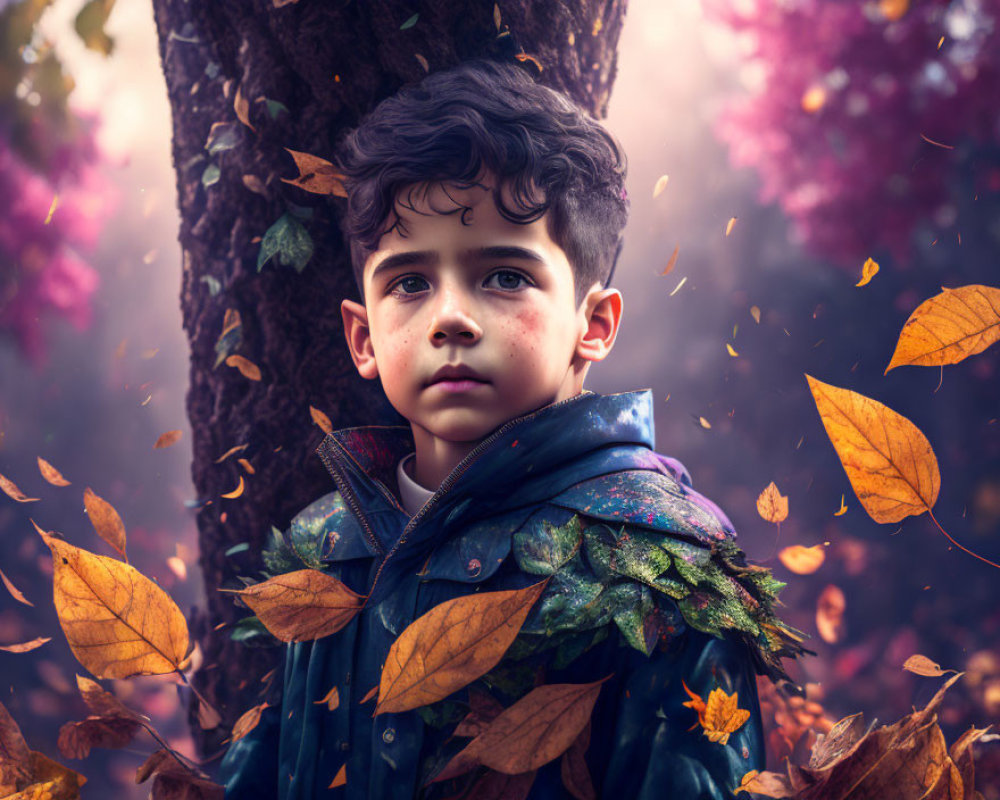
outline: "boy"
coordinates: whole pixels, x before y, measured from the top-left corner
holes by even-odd
[[[621,293],[607,286],[620,252],[627,211],[624,159],[612,137],[563,96],[537,84],[519,67],[475,60],[433,75],[385,100],[343,142],[340,158],[349,200],[343,224],[362,301],[343,300],[341,312],[353,361],[363,378],[381,380],[386,396],[410,425],[345,429],[326,436],[318,451],[338,488],[303,510],[265,558],[271,574],[318,566],[367,598],[360,613],[336,634],[287,647],[283,701],[227,753],[222,770],[228,798],[585,798],[730,798],[745,772],[765,766],[755,671],[786,680],[779,659],[802,652],[800,634],[784,626],[770,611],[780,585],[765,569],[746,565],[725,514],[695,492],[680,462],[654,453],[651,392],[602,396],[582,389],[589,365],[609,355],[623,314]],[[412,710],[373,716],[368,691],[377,685],[391,645],[416,618],[457,597],[533,586],[549,579],[499,665],[447,698]],[[603,680],[586,727],[551,758],[528,753],[505,771],[454,758],[493,719],[538,686],[594,683]],[[732,704],[720,715],[719,697],[705,704],[718,688]],[[336,685],[338,703],[322,702]]]

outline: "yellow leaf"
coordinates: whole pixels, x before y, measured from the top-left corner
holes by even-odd
[[[669,176],[665,174],[659,177],[655,183],[652,195],[654,199],[660,195],[665,189],[669,180]]]
[[[270,633],[285,642],[314,640],[335,633],[349,623],[363,605],[363,598],[333,576],[315,569],[304,569],[272,577],[265,581],[235,592],[255,613]]]
[[[57,486],[67,486],[72,484],[65,479],[61,472],[54,467],[47,461],[41,457],[37,457],[38,466],[44,479],[51,484]]]
[[[244,125],[255,131],[254,127],[249,120],[249,111],[250,105],[248,100],[241,95],[241,87],[237,87],[234,98],[234,110],[237,117]]]
[[[11,481],[0,473],[0,489],[10,497],[19,502],[35,502],[41,498],[34,498],[28,497],[22,493],[20,489]]]
[[[462,596],[439,604],[410,624],[392,644],[381,673],[378,701],[374,714],[403,712],[441,700],[480,677],[496,665],[514,640],[530,610],[546,585],[547,579],[522,589],[479,593]]]
[[[233,490],[228,493],[222,494],[221,497],[228,499],[234,499],[240,497],[244,490],[244,483],[242,475],[239,477],[238,486]]]
[[[95,530],[99,536],[126,559],[126,533],[123,521],[114,507],[87,487],[84,493],[84,503],[86,512]]]
[[[732,231],[737,220],[736,216],[730,218],[726,226],[725,232],[725,236],[728,237]]]
[[[677,245],[674,250],[664,269],[661,273],[663,277],[673,271],[677,261],[679,250],[679,245]]]
[[[184,658],[188,645],[188,632],[184,614],[162,589],[132,567],[115,559],[90,553],[42,531],[41,536],[52,552],[54,571],[54,602],[61,626],[76,658],[96,676],[104,678],[124,678],[136,675],[161,674],[175,671]]]
[[[38,637],[38,638],[25,642],[2,646],[0,646],[0,650],[13,653],[20,653],[29,652],[36,649],[51,640],[51,637]]]
[[[58,205],[58,193],[54,194],[54,195],[44,221],[43,224],[48,225],[51,221],[55,211]]]
[[[333,429],[332,423],[326,414],[310,405],[309,409],[312,420],[317,425],[327,434],[332,433]]]
[[[711,429],[711,425],[709,421],[703,416],[699,416],[698,419],[699,424],[705,429]]]
[[[905,365],[936,366],[957,363],[970,356],[981,352],[1000,339],[1000,289],[982,285],[970,285],[952,289],[948,289],[920,304],[904,325],[891,360],[884,374],[896,367]]]
[[[840,516],[847,512],[847,507],[844,501],[844,496],[842,493],[841,503],[839,508],[835,513],[834,511],[834,516]]]
[[[806,375],[823,424],[859,500],[869,515],[878,523],[896,522],[907,516],[920,514],[932,508],[938,496],[940,477],[937,460],[928,440],[911,421],[875,400],[845,389],[826,384]]]
[[[337,170],[331,162],[314,155],[285,148],[292,155],[300,174],[294,179],[280,179],[284,182],[298,187],[312,193],[336,196],[346,198],[347,194],[342,182],[345,176]]]
[[[233,726],[231,740],[234,742],[244,737],[256,727],[260,721],[261,715],[264,710],[269,707],[267,701],[253,707],[242,714]]]
[[[338,771],[328,788],[335,788],[346,784],[346,761]]]
[[[229,366],[237,368],[243,376],[251,380],[257,381],[261,381],[261,373],[259,367],[244,357],[239,355],[230,355],[225,359],[225,363]]]
[[[334,686],[320,701],[313,701],[316,705],[327,704],[328,710],[332,711],[339,707],[339,694],[337,686]]]
[[[788,515],[788,497],[781,495],[773,480],[758,496],[756,505],[759,515],[767,521],[777,523],[785,520]]]
[[[778,555],[779,559],[784,566],[796,574],[812,574],[821,566],[825,559],[825,552],[822,545],[817,545],[810,547],[806,547],[799,545],[794,545],[782,549]]]
[[[879,270],[879,264],[869,257],[865,262],[863,266],[861,279],[856,285],[856,287],[860,287],[869,283],[874,276]]]
[[[178,429],[167,431],[161,434],[154,444],[154,449],[160,449],[172,446],[174,444],[182,438],[182,431]]]
[[[692,708],[698,715],[698,722],[702,727],[703,733],[710,741],[725,745],[728,741],[729,735],[737,731],[749,718],[750,714],[749,710],[739,708],[738,691],[728,695],[721,687],[714,688],[709,694],[707,702],[689,688],[682,679],[682,686],[691,699],[682,703],[683,706]]]
[[[731,344],[727,343],[726,348],[729,355],[733,357],[738,357],[738,352],[733,348]]]
[[[7,576],[0,569],[0,578],[10,594],[16,600],[21,603],[32,607],[34,604],[27,600],[21,591],[17,589]]]
[[[759,308],[755,305],[750,307],[750,313],[756,324],[760,323],[761,312]]]

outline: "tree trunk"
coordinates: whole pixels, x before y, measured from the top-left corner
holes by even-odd
[[[540,82],[567,93],[598,119],[604,119],[616,69],[616,48],[627,0],[501,0],[496,8],[491,2],[360,0],[153,0],[160,50],[172,110],[173,152],[181,219],[183,319],[191,344],[191,372],[187,406],[193,433],[193,479],[199,499],[197,524],[208,608],[192,613],[192,631],[205,657],[194,684],[223,714],[221,727],[203,732],[189,713],[201,752],[215,750],[242,712],[256,703],[261,677],[274,666],[275,653],[231,642],[227,626],[243,614],[219,588],[239,586],[237,575],[258,576],[261,549],[272,525],[284,530],[298,510],[333,487],[314,451],[324,434],[311,418],[310,405],[328,415],[334,428],[399,421],[376,382],[364,382],[352,367],[343,337],[339,308],[342,297],[355,295],[348,252],[340,238],[334,200],[281,182],[298,174],[287,148],[329,158],[340,134],[399,86],[475,56],[511,61],[528,53],[541,67]],[[257,269],[261,237],[286,211],[301,219],[315,248],[304,268],[281,265],[276,257]],[[251,379],[221,359],[236,354],[259,366],[260,380]],[[237,94],[249,102],[249,127],[238,121],[234,107]],[[231,310],[239,313],[239,323],[223,339],[224,321]],[[227,549],[246,541],[250,549],[227,556]],[[245,490],[236,498],[224,499],[243,479]],[[246,448],[219,463],[221,455],[242,444]]]

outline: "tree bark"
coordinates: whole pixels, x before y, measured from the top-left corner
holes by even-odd
[[[524,64],[544,84],[565,92],[598,119],[604,119],[617,68],[616,48],[626,11],[626,0],[502,0],[496,6],[487,1],[309,0],[258,0],[153,0],[161,59],[171,106],[183,263],[181,296],[184,324],[192,347],[187,408],[193,432],[192,475],[198,496],[197,525],[208,608],[192,612],[191,626],[205,658],[194,684],[222,713],[223,723],[212,731],[199,730],[193,705],[188,714],[201,752],[216,750],[242,712],[259,701],[260,678],[275,665],[276,653],[231,642],[227,624],[244,615],[219,588],[240,586],[237,575],[258,576],[261,549],[272,525],[284,530],[298,510],[333,487],[314,451],[325,434],[311,419],[310,405],[327,414],[334,428],[400,421],[377,384],[358,377],[344,343],[339,308],[342,297],[355,295],[348,251],[339,235],[336,201],[281,182],[298,174],[287,148],[328,158],[340,134],[402,85],[475,56],[511,61],[526,53],[538,62]],[[289,210],[302,219],[315,247],[302,271],[272,259],[257,271],[261,236]],[[218,361],[217,346],[229,342],[221,353],[241,355],[260,368],[260,381]],[[233,107],[237,92],[248,101],[251,128],[239,122]],[[220,342],[229,310],[239,313],[240,326]],[[243,478],[245,490],[236,498],[224,498]],[[248,541],[249,549],[226,557],[229,547]],[[220,462],[221,455],[242,444],[247,448]],[[252,475],[237,461],[240,457],[252,464]],[[401,27],[419,12],[416,23]]]

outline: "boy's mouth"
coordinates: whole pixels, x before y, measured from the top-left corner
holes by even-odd
[[[488,383],[488,380],[470,367],[463,365],[446,365],[437,370],[428,383],[430,385],[441,383],[455,384],[455,388],[468,382],[477,383]]]

